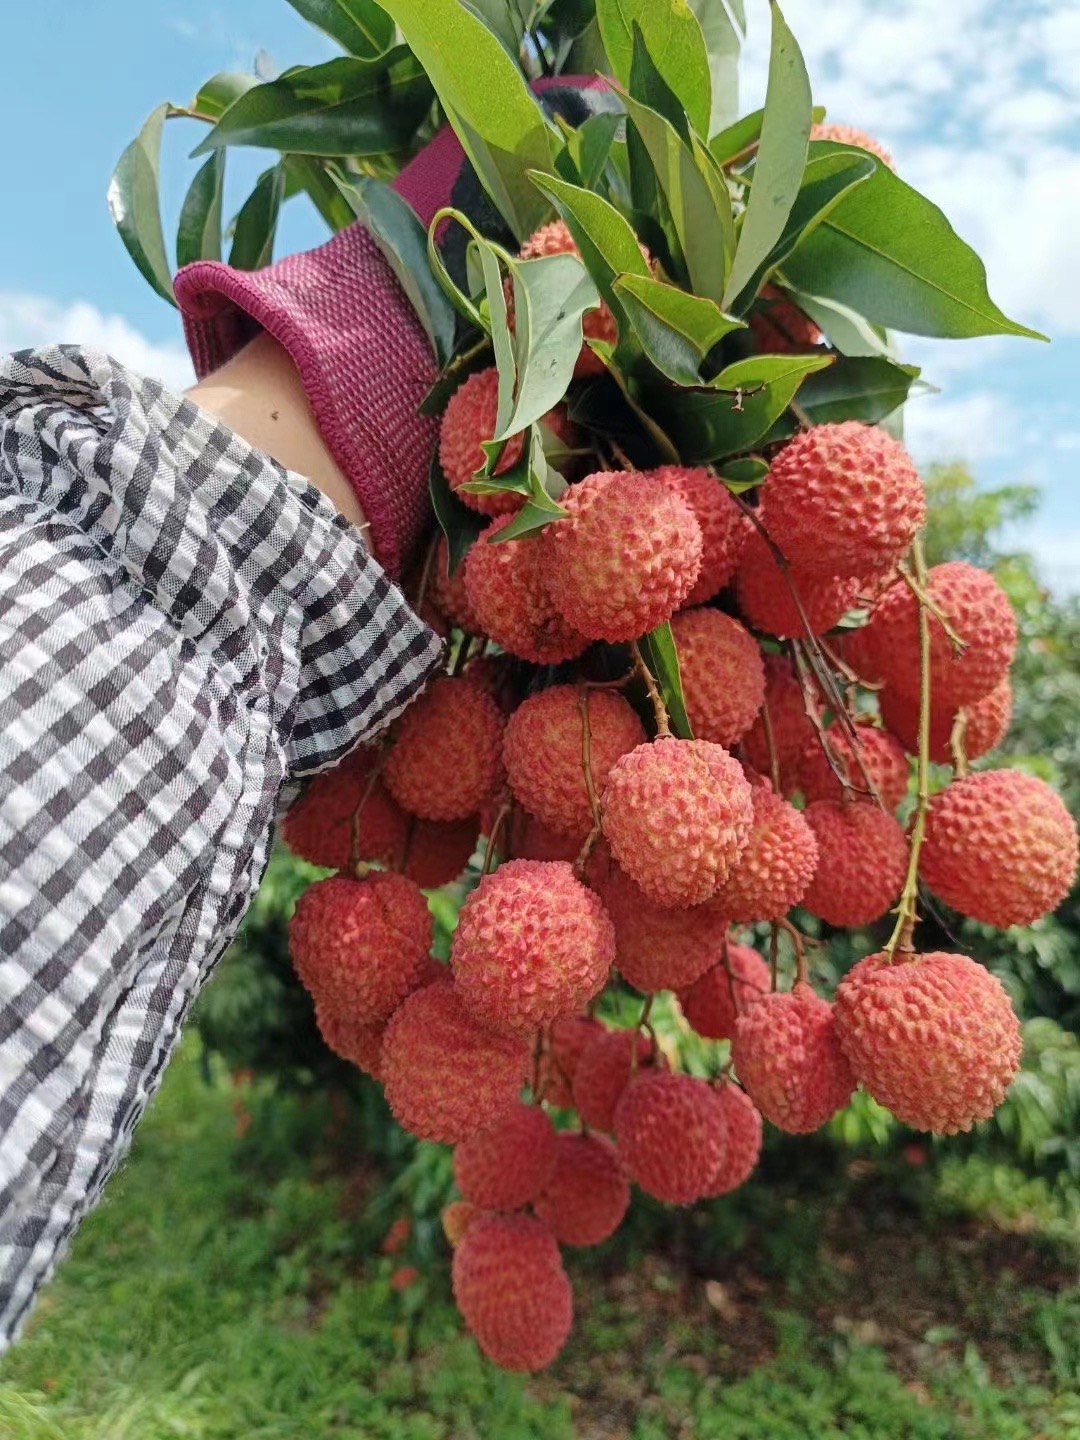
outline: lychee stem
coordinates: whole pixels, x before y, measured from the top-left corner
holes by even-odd
[[[586,865],[601,832],[601,813],[593,776],[591,756],[591,727],[589,717],[589,690],[583,687],[578,692],[578,703],[582,725],[581,762],[592,818],[592,827],[575,862],[574,869],[579,880],[583,880]]]
[[[969,764],[966,749],[967,711],[962,708],[957,711],[952,728],[949,743],[953,761],[956,779],[964,778],[969,773]]]
[[[364,879],[370,869],[360,858],[360,844],[361,834],[360,823],[363,810],[373,794],[374,789],[380,778],[387,752],[387,746],[385,741],[380,745],[378,754],[360,799],[352,814],[350,825],[350,847],[349,870],[358,879]]]
[[[793,947],[796,967],[795,984],[808,983],[808,973],[805,952],[805,938],[792,922],[785,917],[779,917],[775,922],[778,928],[788,935]]]
[[[781,785],[779,761],[767,699],[762,703],[761,716],[769,761],[770,778],[774,790],[777,795],[781,795]]]
[[[673,738],[666,709],[655,680],[641,653],[637,640],[630,644],[636,670],[646,687],[654,713],[658,738]]]
[[[489,874],[493,868],[497,849],[497,842],[500,833],[507,821],[513,808],[511,800],[507,799],[502,802],[495,816],[488,835],[483,864],[481,870],[481,878]]]
[[[932,597],[928,588],[925,561],[920,571],[917,567],[914,574],[908,566],[902,563],[898,568],[900,576],[919,602],[920,606],[929,611],[941,626],[956,654],[962,654],[968,643],[958,634],[939,604]]]

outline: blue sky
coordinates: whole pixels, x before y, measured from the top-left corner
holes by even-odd
[[[1043,510],[1014,539],[1038,553],[1048,579],[1061,588],[1080,589],[1080,145],[1080,7],[1071,0],[904,0],[786,0],[784,10],[807,55],[818,100],[835,120],[862,126],[889,146],[903,175],[936,200],[987,261],[992,295],[1012,316],[1051,335],[1053,344],[997,339],[961,343],[911,340],[906,349],[943,392],[908,407],[908,438],[918,460],[966,458],[984,484],[1031,479],[1044,489]],[[6,192],[0,236],[0,351],[57,339],[100,344],[126,362],[182,385],[191,379],[175,312],[152,294],[130,264],[112,229],[103,196],[117,156],[153,105],[165,97],[183,103],[215,69],[250,68],[256,49],[265,48],[279,65],[315,61],[334,52],[281,0],[106,0],[54,0],[49,6],[13,7],[3,20],[7,68],[0,98]],[[168,128],[164,168],[166,215],[173,217],[193,167],[185,159],[197,128],[174,121]],[[744,91],[747,107],[761,99],[767,39],[764,0],[748,0],[752,23]],[[278,253],[318,242],[322,225],[300,200],[287,208]],[[266,160],[258,151],[229,159],[238,194]]]

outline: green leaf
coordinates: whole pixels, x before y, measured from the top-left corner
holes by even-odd
[[[400,46],[373,60],[341,57],[317,66],[298,67],[274,80],[249,89],[228,108],[211,131],[192,153],[197,155],[225,145],[248,145],[313,155],[370,156],[404,148],[431,104],[431,88],[420,66],[404,46]]]
[[[258,77],[254,73],[242,72],[218,72],[202,85],[192,101],[190,108],[202,115],[217,119],[244,93],[259,83]]]
[[[175,303],[160,214],[159,175],[161,137],[168,106],[162,103],[152,111],[138,135],[124,150],[110,180],[107,195],[110,214],[124,244],[139,270],[157,293],[171,303]]]
[[[871,424],[879,424],[904,404],[920,374],[918,367],[899,364],[880,357],[840,357],[832,367],[807,377],[799,392],[799,406],[814,424],[856,420]],[[769,433],[768,443],[789,437],[797,428],[793,417],[783,415]]]
[[[356,189],[338,173],[331,163],[314,156],[288,155],[284,161],[287,179],[286,200],[291,191],[306,193],[330,229],[336,233],[356,219],[355,201]],[[215,152],[223,155],[225,151]]]
[[[508,415],[500,417],[496,439],[506,439],[546,414],[567,392],[582,345],[582,316],[601,302],[598,291],[581,261],[574,255],[562,254],[509,263],[514,295],[513,363],[516,376],[513,403]]]
[[[673,733],[680,739],[694,739],[685,705],[678,656],[670,624],[665,622],[639,640],[639,646],[643,659],[658,685]]]
[[[436,518],[447,541],[449,575],[454,575],[471,547],[487,523],[485,517],[464,504],[453,492],[441,468],[437,446],[432,456],[429,474],[429,490]]]
[[[806,163],[812,101],[809,80],[801,52],[775,0],[771,0],[772,36],[767,92],[756,165],[746,211],[742,219],[737,250],[722,302],[725,308],[731,308],[781,236],[796,197]]]
[[[361,58],[371,58],[384,52],[392,45],[394,37],[394,24],[389,15],[373,0],[288,0],[292,7],[313,25],[331,37],[350,55]]]
[[[770,468],[767,462],[756,456],[747,456],[728,461],[719,467],[717,473],[727,488],[735,494],[740,494],[760,484],[767,476]]]
[[[524,21],[519,7],[514,0],[462,0],[463,4],[483,22],[499,39],[507,53],[516,60],[524,34]]]
[[[565,517],[568,512],[558,503],[556,492],[560,494],[567,488],[564,479],[547,464],[540,427],[535,425],[531,428],[527,457],[523,465],[527,478],[528,487],[526,492],[529,498],[513,518],[489,543],[503,543],[545,527],[553,521]]]
[[[698,386],[703,383],[701,365],[715,345],[732,330],[741,327],[741,322],[725,315],[713,301],[693,295],[650,277],[619,276],[614,286],[647,356],[662,373],[679,385]]]
[[[796,288],[815,296],[844,303],[872,322],[909,333],[959,338],[990,334],[1010,334],[1045,340],[1045,336],[1007,318],[988,296],[985,267],[974,251],[957,235],[940,209],[880,164],[871,178],[848,194],[785,262],[784,275]],[[827,142],[813,142],[811,156],[833,153],[842,148]]]
[[[386,5],[430,79],[480,180],[519,241],[524,241],[549,215],[548,208],[527,176],[531,169],[550,175],[554,169],[551,137],[542,111],[531,93],[518,66],[484,23],[454,0],[388,0]]]
[[[178,267],[202,259],[220,260],[221,256],[222,204],[225,152],[221,151],[211,156],[198,171],[193,179],[182,204],[178,222],[176,253]]]
[[[624,86],[629,83],[632,63],[634,25],[639,26],[647,49],[657,69],[683,105],[694,128],[703,136],[708,136],[711,111],[711,84],[709,60],[701,27],[686,0],[596,0],[596,14],[604,46],[615,76]]]
[[[565,133],[566,145],[555,162],[563,178],[588,190],[594,190],[600,182],[618,130],[624,118],[616,112],[601,112],[590,116],[576,129],[568,125],[559,117],[558,122]],[[565,173],[563,162],[568,159],[572,174]]]
[[[285,175],[283,164],[279,163],[263,172],[236,217],[228,263],[237,269],[250,270],[258,269],[270,264],[277,222],[284,191]]]
[[[654,110],[668,121],[684,141],[689,139],[690,129],[689,117],[681,101],[652,60],[639,25],[635,19],[632,26],[632,52],[628,91],[639,103]]]
[[[725,167],[740,159],[745,158],[756,149],[760,138],[765,111],[758,109],[735,121],[713,137],[708,147],[718,163]],[[813,106],[811,112],[811,125],[820,123],[825,117],[825,107]]]
[[[723,0],[688,0],[702,30],[711,74],[711,111],[708,131],[702,134],[712,135],[731,123],[738,114],[738,61],[745,34],[745,16],[741,16],[741,5],[737,12]]]
[[[883,329],[874,326],[861,315],[838,301],[829,300],[784,287],[787,298],[815,322],[832,346],[845,355],[854,356],[871,355],[893,357],[888,334]]]

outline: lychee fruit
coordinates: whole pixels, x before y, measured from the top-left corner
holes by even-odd
[[[464,565],[464,583],[469,604],[479,630],[508,652],[536,664],[554,664],[580,655],[591,642],[564,619],[552,601],[546,577],[546,552],[539,535],[526,535],[516,539],[492,543],[497,535],[511,522],[508,516],[495,520],[469,549]]]
[[[516,858],[543,860],[563,860],[572,863],[576,860],[582,847],[580,839],[575,836],[566,836],[550,829],[520,807],[515,807],[511,816],[510,829],[509,853]]]
[[[317,1027],[328,1048],[341,1058],[355,1065],[362,1071],[377,1080],[381,1080],[381,1050],[386,1021],[373,1024],[356,1024],[347,1010],[341,1010],[331,1004],[316,1002],[315,1015]]]
[[[826,123],[815,123],[811,128],[810,141],[831,141],[838,144],[860,148],[871,152],[889,168],[895,171],[895,163],[890,153],[875,139],[863,131],[849,125]]]
[[[760,710],[765,694],[765,667],[756,641],[738,621],[716,609],[701,608],[682,611],[671,622],[687,714],[694,737],[731,747],[748,730]]]
[[[670,618],[685,602],[697,580],[701,568],[702,532],[691,506],[682,496],[639,471],[596,472],[572,487],[560,498],[567,515],[550,523],[541,534],[548,587],[555,606],[569,625],[592,639],[617,642],[635,640]]]
[[[572,1088],[580,1057],[593,1041],[607,1033],[603,1024],[590,1016],[562,1016],[553,1022],[548,1032],[545,1047],[541,1055],[537,1081],[537,1098],[556,1107],[570,1109],[574,1104]]]
[[[613,1130],[615,1109],[633,1073],[649,1065],[653,1058],[653,1047],[650,1038],[635,1028],[605,1032],[584,1049],[578,1061],[572,1084],[573,1101],[583,1122],[591,1128],[609,1133]]]
[[[519,1102],[493,1123],[455,1146],[453,1161],[455,1183],[464,1198],[480,1208],[494,1210],[516,1210],[532,1202],[549,1180],[556,1163],[556,1135],[547,1114],[538,1106]]]
[[[386,787],[404,810],[423,819],[445,821],[462,820],[480,810],[499,784],[502,772],[503,717],[493,699],[463,677],[435,679],[420,698],[398,719],[383,770]]]
[[[747,1094],[738,1085],[728,1082],[717,1087],[715,1093],[726,1124],[726,1141],[723,1160],[707,1191],[708,1198],[725,1195],[740,1187],[749,1177],[758,1163],[763,1142],[763,1125],[761,1115]]]
[[[787,657],[771,654],[764,657],[766,683],[763,711],[740,741],[741,752],[751,767],[765,777],[771,775],[771,758],[765,724],[764,709],[768,708],[768,719],[778,766],[781,789],[786,793],[798,788],[798,762],[807,743],[816,733],[807,715],[803,689]],[[820,702],[814,696],[813,708],[820,715]]]
[[[611,770],[601,800],[603,831],[618,865],[656,905],[687,906],[707,902],[722,884],[748,841],[752,820],[751,788],[738,762],[721,746],[702,740],[685,741],[668,738],[640,746],[618,760]]]
[[[833,1008],[805,982],[798,982],[791,992],[774,992],[758,1000],[739,1015],[732,1044],[732,1057],[738,1078],[762,1115],[778,1128],[792,1134],[809,1133],[819,1128],[849,1101],[856,1083],[836,1033]]]
[[[860,583],[858,578],[812,575],[794,566],[783,572],[762,536],[754,531],[745,544],[736,574],[735,593],[739,610],[747,622],[756,629],[779,638],[802,638],[808,632],[817,636],[832,628],[857,602]],[[802,614],[792,595],[792,588],[798,596]]]
[[[836,991],[836,1030],[855,1075],[874,1099],[891,1111],[902,1123],[938,1134],[954,1134],[988,1118],[1001,1102],[1018,1069],[1021,1052],[1020,1025],[1002,984],[980,964],[959,954],[935,952],[892,960],[883,953],[863,958],[847,973]]]
[[[612,865],[599,884],[599,893],[615,926],[616,948],[615,965],[625,980],[643,993],[689,986],[717,959],[728,925],[712,906],[670,908],[652,903],[634,882]]]
[[[664,465],[646,473],[651,478],[682,496],[695,514],[702,534],[702,558],[698,579],[684,602],[689,606],[700,606],[715,596],[732,578],[751,527],[727,488],[705,468],[676,465]]]
[[[508,720],[504,742],[504,760],[508,782],[517,800],[546,826],[583,842],[593,826],[593,814],[584,772],[583,734],[587,715],[591,779],[595,795],[601,794],[615,761],[645,741],[645,731],[635,711],[618,692],[606,690],[586,690],[574,685],[556,685],[528,696]]]
[[[440,1217],[444,1234],[452,1248],[456,1248],[474,1220],[486,1213],[467,1201],[457,1200],[450,1202],[442,1208]]]
[[[385,1095],[392,1112],[401,1125],[417,1137],[447,1144],[459,1143],[512,1108],[526,1079],[531,1057],[526,1039],[485,1029],[465,1011],[450,980],[440,980],[412,993],[395,1011],[387,1025],[381,1055]]]
[[[885,730],[866,724],[856,725],[854,739],[835,721],[824,729],[824,735],[834,764],[847,779],[854,791],[865,792],[869,789],[889,811],[895,811],[907,793],[909,774],[908,760],[900,743]],[[798,764],[799,787],[808,803],[818,800],[840,800],[845,791],[817,736],[804,749]]]
[[[768,782],[762,780],[752,785],[753,818],[748,842],[709,904],[709,908],[722,914],[733,924],[779,919],[802,899],[817,867],[818,849],[814,835],[803,815],[786,800],[776,794]]]
[[[939,899],[965,916],[1002,929],[1015,925],[1028,925],[1056,908],[1068,894],[1076,874],[1078,851],[1077,826],[1060,797],[1042,780],[1017,769],[986,770],[955,780],[931,799],[920,858],[920,875]]]
[[[474,815],[456,822],[415,821],[408,836],[406,861],[403,873],[423,889],[437,889],[453,882],[462,874],[476,850],[480,833],[480,816]]]
[[[628,1084],[615,1110],[615,1136],[619,1154],[631,1178],[650,1196],[670,1204],[688,1204],[706,1195],[724,1160],[726,1126],[723,1113],[711,1084],[701,1079],[664,1070],[640,1071]]]
[[[773,354],[802,353],[812,350],[822,342],[823,336],[818,326],[775,286],[765,285],[748,319],[758,352]]]
[[[379,871],[360,881],[337,875],[311,885],[301,896],[289,925],[289,948],[298,976],[317,1001],[349,1016],[350,1024],[367,1025],[383,1022],[408,994],[433,942],[433,923],[424,897],[417,884],[399,875]]]
[[[507,1370],[529,1372],[543,1369],[553,1361],[567,1339],[572,1322],[572,1293],[553,1234],[540,1220],[525,1214],[491,1214],[474,1218],[454,1249],[452,1275],[454,1299],[466,1325],[482,1351],[494,1363]]]
[[[685,1020],[700,1037],[716,1040],[730,1040],[734,1034],[736,1019],[747,1007],[771,991],[771,979],[768,965],[758,951],[747,945],[729,940],[727,946],[727,964],[722,960],[708,970],[691,986],[677,995]]]
[[[430,582],[432,598],[437,608],[450,624],[469,634],[482,633],[480,625],[473,613],[467,597],[463,568],[460,564],[452,576],[449,572],[449,550],[445,536],[440,536],[432,562]]]
[[[332,869],[346,869],[350,863],[354,812],[364,802],[358,821],[359,859],[393,866],[402,849],[408,821],[379,780],[371,781],[376,759],[373,750],[362,746],[333,768],[317,775],[290,807],[282,824],[282,835],[291,852],[310,863]]]
[[[530,1031],[578,1009],[602,989],[615,959],[614,927],[597,896],[577,880],[569,863],[513,859],[483,878],[462,907],[451,947],[451,962],[456,990],[464,1006],[479,1022],[507,1031]]]
[[[612,1143],[602,1135],[563,1132],[555,1138],[556,1160],[553,1171],[533,1205],[536,1214],[550,1229],[559,1243],[577,1247],[597,1245],[610,1237],[622,1222],[630,1203],[630,1188],[618,1153]]]
[[[471,374],[455,391],[447,404],[441,423],[439,447],[439,461],[450,486],[469,507],[484,514],[495,515],[516,511],[524,502],[525,495],[512,491],[476,495],[460,489],[486,464],[482,444],[492,439],[496,430],[498,406],[498,370],[493,366]],[[524,445],[524,434],[517,434],[506,442],[494,470],[495,475],[505,474],[520,460]]]
[[[975,760],[998,747],[1007,735],[1012,713],[1012,693],[1009,681],[1006,677],[991,692],[964,708],[963,750],[967,760]],[[883,723],[910,755],[918,754],[919,698],[887,688],[880,693],[879,702]],[[958,711],[937,706],[931,693],[930,738],[930,759],[937,764],[953,764],[951,742]]]
[[[818,844],[818,867],[800,903],[808,912],[832,926],[852,928],[866,926],[886,913],[900,895],[908,863],[908,846],[904,831],[895,817],[868,801],[816,801],[803,812]]]
[[[936,615],[930,613],[931,663],[930,693],[933,707],[943,713],[972,704],[993,690],[1006,676],[1016,650],[1017,622],[1007,596],[990,573],[960,560],[931,567],[926,588],[934,604],[945,615],[965,646],[962,653],[956,654]],[[887,688],[915,698],[919,693],[919,601],[902,580],[890,587],[875,604],[870,621],[877,668]]]

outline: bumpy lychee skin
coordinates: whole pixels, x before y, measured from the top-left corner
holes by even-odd
[[[1006,677],[988,694],[964,708],[963,749],[968,761],[979,758],[1000,746],[1008,731],[1012,713],[1012,693],[1009,681]],[[887,687],[880,695],[879,702],[883,723],[909,754],[918,754],[919,701],[917,696],[910,696]],[[930,759],[939,764],[953,764],[951,740],[958,712],[935,705],[931,694]]]
[[[576,1068],[572,1085],[573,1101],[583,1122],[594,1129],[609,1133],[613,1130],[616,1107],[635,1070],[643,1068],[652,1061],[652,1044],[647,1036],[635,1029],[610,1031],[599,1037],[583,1051]]]
[[[776,794],[768,782],[761,781],[752,785],[753,820],[747,844],[710,903],[710,908],[722,914],[733,924],[779,919],[802,899],[817,867],[818,851],[816,840],[804,816],[786,800]]]
[[[479,816],[473,815],[462,821],[450,822],[416,821],[408,837],[407,856],[403,873],[423,889],[436,889],[451,883],[461,875],[476,849],[480,832]]]
[[[330,1050],[376,1080],[381,1080],[381,1051],[386,1022],[371,1024],[356,1024],[349,1013],[324,1002],[315,1004],[315,1017],[317,1026],[323,1039]]]
[[[600,1135],[563,1132],[556,1137],[556,1162],[552,1173],[533,1206],[536,1214],[551,1230],[559,1243],[577,1247],[597,1245],[610,1237],[622,1222],[630,1203],[630,1187],[617,1151],[609,1140]]]
[[[1076,874],[1078,849],[1077,826],[1059,796],[1041,779],[1017,770],[987,770],[958,779],[931,799],[919,873],[937,897],[962,914],[998,928],[1029,924],[1056,908],[1068,894]]]
[[[481,495],[463,491],[460,487],[471,481],[486,461],[482,443],[492,439],[496,428],[498,405],[498,372],[495,366],[469,375],[451,397],[441,421],[439,449],[440,464],[451,487],[466,505],[482,514],[497,515],[516,511],[524,502],[524,495],[510,491]],[[504,474],[516,464],[523,453],[524,435],[516,435],[505,444],[495,469],[497,475]]]
[[[502,1117],[455,1146],[453,1161],[455,1183],[464,1198],[480,1208],[494,1210],[515,1210],[531,1203],[549,1181],[556,1162],[556,1135],[547,1114],[536,1105],[526,1105],[519,1102]]]
[[[750,1005],[737,1019],[731,1054],[739,1080],[762,1115],[780,1129],[792,1134],[809,1133],[819,1128],[849,1101],[856,1082],[836,1033],[833,1008],[803,981],[790,992],[775,992]]]
[[[750,1005],[771,992],[771,979],[768,965],[758,951],[748,945],[729,940],[727,947],[727,965],[720,961],[701,976],[692,986],[678,994],[679,1003],[687,1022],[696,1033],[704,1038],[717,1040],[732,1039],[737,1017]]]
[[[728,923],[710,906],[672,908],[653,904],[633,881],[612,865],[599,886],[599,892],[615,926],[617,968],[625,980],[643,993],[689,986],[718,958]]]
[[[871,787],[887,810],[895,811],[907,792],[909,773],[908,760],[900,743],[885,730],[867,725],[857,725],[854,740],[838,724],[834,723],[825,728],[825,738],[835,764],[847,778],[856,791],[865,792]],[[840,781],[816,736],[805,748],[799,760],[799,787],[808,803],[818,800],[840,800],[843,792]]]
[[[602,792],[614,762],[644,742],[646,735],[637,714],[624,698],[615,691],[585,690],[573,685],[556,685],[527,697],[508,720],[504,741],[504,759],[508,783],[520,804],[549,828],[583,841],[594,823],[583,767],[583,730],[587,714],[591,776],[595,794]]]
[[[539,1065],[537,1089],[539,1099],[559,1108],[571,1108],[574,1104],[572,1088],[579,1060],[584,1052],[594,1040],[607,1033],[606,1028],[597,1020],[583,1015],[560,1017],[551,1025]]]
[[[971,704],[991,692],[1006,676],[1016,649],[1017,625],[1007,595],[989,573],[960,560],[932,567],[928,576],[928,593],[966,645],[962,654],[956,655],[936,616],[930,615],[931,657],[931,694],[934,707],[944,713]],[[919,692],[918,600],[902,580],[888,589],[875,604],[870,621],[877,667],[888,688],[915,697]]]
[[[601,801],[603,829],[617,864],[657,905],[686,906],[707,902],[722,884],[748,841],[752,820],[752,792],[740,766],[723,747],[707,741],[664,739],[641,746],[619,759],[611,770]]]
[[[819,801],[808,806],[804,813],[818,844],[818,867],[802,899],[803,908],[833,927],[865,927],[886,913],[900,895],[907,865],[908,847],[900,822],[867,799],[853,802]]]
[[[393,866],[401,852],[408,821],[379,780],[370,783],[376,757],[370,749],[360,748],[335,767],[316,776],[289,809],[282,824],[282,835],[291,852],[310,863],[332,869],[344,869],[349,865],[354,811],[364,801],[359,823],[360,859]]]
[[[557,219],[541,227],[522,246],[520,253],[521,259],[532,259],[547,255],[569,253],[580,256],[580,252],[565,221]],[[583,338],[614,344],[617,338],[617,326],[613,315],[606,303],[602,301],[599,307],[584,313],[582,321]],[[577,379],[605,374],[603,362],[584,342],[573,372]],[[648,253],[642,245],[642,253],[648,260]]]
[[[821,344],[823,336],[817,325],[776,287],[767,284],[748,318],[750,329],[759,352],[772,354],[805,353]]]
[[[300,979],[317,1000],[349,1015],[352,1023],[367,1025],[384,1021],[409,992],[433,942],[433,924],[424,896],[416,884],[401,876],[386,872],[373,874],[361,882],[338,875],[315,883],[302,894],[289,925],[289,950]]]
[[[826,123],[816,123],[811,128],[810,137],[811,141],[830,141],[843,145],[853,146],[871,152],[889,168],[895,170],[895,164],[892,156],[878,141],[863,131],[849,125]]]
[[[480,809],[493,793],[502,775],[503,716],[490,696],[464,678],[437,678],[397,722],[383,772],[388,791],[406,811],[422,819],[449,821],[464,819]]]
[[[527,1074],[531,1058],[527,1040],[482,1028],[463,1008],[450,981],[440,980],[413,993],[395,1011],[387,1025],[381,1055],[385,1095],[394,1116],[403,1127],[419,1138],[446,1144],[457,1144],[514,1107]]]
[[[513,860],[483,878],[462,907],[451,947],[451,963],[457,992],[464,1006],[479,1022],[507,1031],[529,1031],[580,1008],[603,988],[615,959],[614,927],[597,896],[578,881],[568,863]]]
[[[517,858],[544,860],[563,860],[573,864],[581,850],[581,843],[577,837],[563,835],[545,826],[521,807],[515,807],[511,818],[509,852]]]
[[[483,633],[469,603],[466,592],[463,567],[459,566],[452,576],[449,572],[449,550],[445,536],[440,536],[433,561],[430,580],[432,596],[437,608],[450,624],[470,634]]]
[[[682,496],[638,471],[593,473],[569,489],[560,500],[568,513],[545,528],[541,534],[548,585],[553,602],[568,624],[592,639],[619,642],[634,640],[665,621],[684,604],[699,576],[702,552],[702,532],[692,508]]]
[[[768,717],[780,775],[781,788],[786,794],[797,787],[797,764],[805,746],[815,733],[807,714],[802,687],[786,657],[768,654],[764,658],[766,678],[764,707],[768,706]],[[765,777],[771,774],[771,757],[763,714],[759,715],[742,739],[741,752],[753,769]]]
[[[713,608],[689,609],[672,618],[671,627],[675,643],[688,718],[694,737],[726,746],[732,746],[748,730],[760,710],[765,695],[765,672],[760,650],[754,638],[737,620]]]
[[[673,1204],[688,1204],[706,1195],[723,1162],[726,1143],[726,1124],[714,1090],[705,1080],[664,1070],[638,1072],[625,1089],[615,1111],[615,1135],[619,1153],[631,1178],[652,1197]]]
[[[713,597],[732,579],[750,527],[727,488],[705,468],[666,465],[647,472],[651,478],[679,494],[690,506],[697,518],[702,535],[702,559],[698,579],[684,602],[689,606],[700,606]]]
[[[821,634],[832,628],[857,603],[860,581],[854,578],[812,575],[799,568],[791,566],[786,578],[762,537],[755,530],[745,544],[735,579],[736,600],[743,618],[755,629],[780,638],[804,638],[808,624],[811,634]],[[789,587],[794,587],[804,612],[801,616]]]
[[[469,604],[479,630],[511,654],[538,664],[553,664],[578,656],[590,641],[565,620],[553,604],[547,583],[544,547],[539,536],[526,535],[518,539],[493,543],[494,538],[511,523],[511,516],[495,520],[469,549],[464,565],[464,583]]]
[[[467,1327],[486,1356],[503,1369],[526,1372],[540,1371],[552,1362],[567,1339],[572,1322],[572,1293],[554,1236],[542,1222],[530,1215],[492,1215],[476,1216],[454,1250],[452,1276],[454,1298]]]
[[[1021,1052],[1020,1025],[1002,984],[981,965],[960,954],[932,952],[894,963],[882,953],[864,958],[850,970],[837,989],[835,1010],[838,1035],[855,1075],[870,1094],[905,1124],[941,1135],[960,1132],[989,1117],[1001,1102],[1018,1069]]]
[[[440,1217],[444,1234],[452,1248],[457,1248],[471,1224],[485,1213],[467,1201],[458,1200],[449,1202],[443,1209]]]
[[[726,1143],[723,1160],[707,1191],[709,1197],[718,1197],[730,1193],[746,1182],[758,1163],[763,1142],[763,1125],[761,1115],[747,1094],[735,1084],[729,1082],[722,1085],[715,1092],[726,1123]]]

